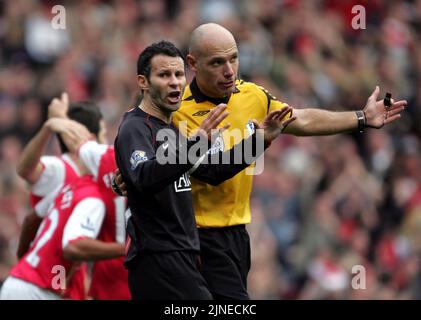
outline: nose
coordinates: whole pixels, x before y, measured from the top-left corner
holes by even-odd
[[[232,65],[229,61],[225,64],[224,73],[224,77],[229,78],[231,78],[234,74],[234,70]]]
[[[169,84],[171,87],[175,87],[179,85],[181,83],[181,79],[180,79],[174,74],[172,75],[171,76],[169,80]]]

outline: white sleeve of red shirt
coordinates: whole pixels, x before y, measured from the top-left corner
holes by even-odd
[[[31,186],[31,191],[34,195],[38,196],[43,197],[49,194],[54,191],[57,187],[61,186],[64,181],[65,177],[65,165],[63,161],[57,157],[53,156],[42,156],[40,160],[43,167],[43,170],[39,178],[36,183]]]
[[[62,247],[64,248],[72,241],[82,238],[97,238],[102,226],[106,211],[104,202],[97,198],[90,197],[82,200],[75,206],[64,228],[62,242]]]
[[[41,218],[47,215],[48,211],[50,207],[54,202],[55,197],[56,197],[63,185],[65,179],[66,171],[65,165],[63,161],[59,158],[54,156],[43,156],[40,160],[43,167],[43,170],[39,178],[36,183],[31,186],[31,193],[41,199],[35,204],[34,209],[36,214]]]
[[[80,159],[97,181],[98,177],[98,173],[101,159],[102,155],[106,152],[109,146],[104,144],[99,144],[95,141],[88,141],[82,145],[79,149],[78,154]]]

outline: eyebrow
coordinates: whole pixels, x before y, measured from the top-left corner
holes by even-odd
[[[155,71],[153,72],[160,73],[172,73],[185,72],[185,68],[182,67],[174,69],[165,67],[162,68],[157,68],[151,69]]]
[[[217,55],[209,58],[211,59],[210,60],[220,59],[224,60],[222,59],[226,59],[227,55]],[[234,56],[238,56],[238,51],[233,53],[228,57],[232,58]]]

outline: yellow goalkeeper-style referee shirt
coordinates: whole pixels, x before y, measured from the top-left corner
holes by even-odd
[[[215,152],[221,150],[228,150],[250,134],[250,120],[255,119],[259,122],[263,121],[267,114],[272,111],[287,105],[278,101],[263,88],[253,83],[237,80],[235,92],[229,97],[221,99],[215,99],[207,97],[201,93],[194,79],[190,85],[186,87],[180,109],[174,113],[173,121],[183,134],[188,135],[200,126],[212,108],[221,103],[226,103],[229,114],[219,126],[222,127],[229,122],[230,126],[216,141],[211,150]],[[216,187],[192,178],[192,193],[197,225],[202,228],[223,227],[250,223],[251,219],[250,202],[253,174],[246,174],[246,170],[250,171],[250,167]],[[233,137],[233,133],[237,136],[241,132],[242,138],[237,142]],[[289,113],[286,118],[290,117]]]

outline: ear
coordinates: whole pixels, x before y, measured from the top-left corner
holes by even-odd
[[[194,55],[188,54],[187,54],[186,58],[188,65],[192,71],[196,72],[197,70],[197,61],[196,57],[192,56]]]
[[[90,136],[89,140],[94,141],[98,141],[98,138],[95,134],[91,133],[90,132]]]
[[[144,75],[139,75],[137,76],[138,84],[141,90],[147,90],[149,87],[149,83],[147,79]]]

